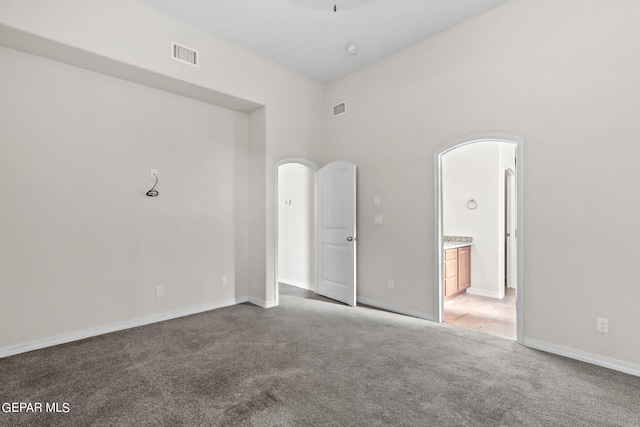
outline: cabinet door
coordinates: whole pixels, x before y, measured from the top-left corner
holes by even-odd
[[[458,249],[458,290],[462,290],[468,288],[470,285],[471,280],[470,275],[471,275],[470,246],[466,246]]]
[[[445,251],[444,272],[444,297],[450,296],[454,294],[458,291],[458,258],[457,249],[450,249]]]

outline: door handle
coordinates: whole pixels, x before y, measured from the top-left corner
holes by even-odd
[[[347,236],[347,241],[351,242],[352,241],[355,239],[351,236],[349,236],[348,238]]]

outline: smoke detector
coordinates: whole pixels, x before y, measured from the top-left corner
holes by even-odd
[[[355,43],[350,43],[345,46],[345,50],[351,55],[355,55],[357,52],[359,46]]]

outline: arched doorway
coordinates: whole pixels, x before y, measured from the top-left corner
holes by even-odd
[[[289,284],[311,290],[318,294],[351,306],[356,306],[356,165],[346,161],[334,161],[320,168],[312,162],[296,158],[282,160],[276,164],[276,220],[275,275],[275,304],[279,304],[280,283],[284,275],[301,278],[290,280]],[[297,194],[295,203],[287,194]],[[290,221],[297,224],[294,228],[290,227]],[[303,208],[295,213],[300,204]]]
[[[300,158],[290,158],[276,162],[276,215],[275,282],[275,302],[279,305],[280,282],[316,292],[315,277],[315,175],[319,168],[316,164],[308,160]]]
[[[434,257],[434,295],[436,319],[441,323],[444,319],[445,277],[451,273],[445,271],[449,250],[445,256],[445,237],[455,239],[459,236],[447,236],[445,225],[445,204],[452,201],[445,200],[444,183],[444,166],[447,154],[465,147],[479,148],[481,143],[491,143],[511,147],[515,157],[511,166],[512,178],[504,169],[496,169],[496,182],[500,179],[502,203],[500,208],[492,202],[487,204],[501,212],[496,214],[503,216],[499,219],[503,225],[499,230],[501,244],[497,243],[498,236],[492,236],[496,239],[495,252],[501,251],[502,260],[500,265],[492,266],[501,279],[495,279],[496,292],[489,295],[491,291],[481,288],[473,291],[480,295],[484,293],[495,298],[503,298],[505,294],[504,288],[498,288],[510,282],[507,270],[516,278],[512,287],[517,289],[516,304],[517,308],[516,321],[516,338],[519,343],[523,342],[524,319],[523,264],[523,193],[523,141],[519,137],[499,135],[475,136],[456,141],[441,148],[434,155],[435,186]],[[454,201],[462,213],[459,218],[476,218],[482,214],[486,214],[486,209],[479,208],[488,206],[468,192],[464,196],[465,204],[462,199]],[[513,233],[507,237],[507,210],[503,203],[512,203],[509,211]],[[513,258],[512,267],[509,267],[504,263]],[[508,200],[506,192],[510,185],[511,196]],[[507,257],[507,246],[512,257]],[[477,251],[480,245],[478,240],[478,247],[470,249]],[[470,284],[473,288],[473,273]]]

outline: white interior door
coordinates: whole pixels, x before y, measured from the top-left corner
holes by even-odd
[[[319,294],[352,306],[356,305],[356,188],[356,166],[350,162],[338,161],[329,164],[319,170],[316,176],[317,205],[317,290]]]

